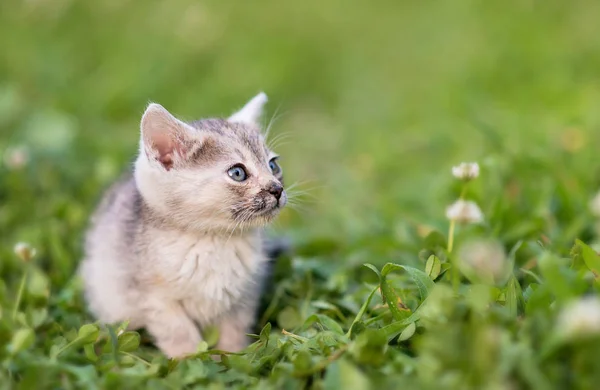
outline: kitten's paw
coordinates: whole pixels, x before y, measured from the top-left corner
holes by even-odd
[[[228,334],[222,335],[220,339],[217,344],[216,349],[228,352],[239,352],[245,349],[250,343],[250,341],[243,331],[236,334]]]
[[[197,352],[197,347],[199,343],[199,339],[198,342],[189,341],[187,342],[171,342],[173,341],[165,342],[157,342],[157,345],[159,348],[167,357],[181,359],[193,355]]]
[[[155,340],[156,346],[166,355],[170,358],[181,358],[186,356],[195,354],[198,346],[202,339],[200,334],[196,325],[187,315],[181,306],[168,301],[167,303],[155,300],[151,310],[147,311],[147,319],[146,328]]]

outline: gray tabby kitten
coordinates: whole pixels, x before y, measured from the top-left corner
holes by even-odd
[[[269,150],[257,123],[268,97],[262,92],[248,102],[243,108],[228,119],[207,119],[189,123],[178,120],[159,104],[150,104],[142,116],[140,148],[133,175],[115,184],[107,193],[93,217],[86,239],[85,256],[79,271],[84,281],[86,299],[92,312],[101,322],[112,323],[129,320],[131,329],[145,327],[154,338],[157,346],[169,357],[181,357],[195,352],[201,339],[200,328],[209,325],[217,325],[221,336],[216,348],[231,351],[239,351],[247,345],[246,334],[253,323],[267,263],[262,228],[276,216],[288,200],[282,182],[282,171],[277,162],[278,156]]]

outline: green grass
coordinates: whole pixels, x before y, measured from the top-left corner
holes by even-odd
[[[370,388],[533,389],[596,388],[600,380],[598,318],[593,301],[578,311],[575,303],[585,295],[597,296],[599,267],[599,220],[591,214],[588,204],[600,187],[598,148],[600,144],[600,54],[599,3],[594,1],[405,1],[345,2],[263,0],[251,2],[140,1],[8,0],[0,5],[0,150],[5,161],[19,145],[28,149],[29,161],[23,168],[0,167],[0,385],[4,388],[268,388],[365,389]],[[273,135],[283,137],[279,150],[288,183],[301,182],[302,208],[285,212],[273,230],[294,240],[296,254],[278,261],[274,284],[264,299],[255,343],[242,355],[229,355],[216,364],[202,351],[193,359],[169,363],[139,334],[94,327],[82,300],[80,283],[72,277],[82,250],[82,239],[89,214],[104,188],[130,164],[136,151],[139,117],[150,100],[187,119],[228,114],[261,89],[270,96],[268,119],[274,116]],[[449,252],[446,207],[458,198],[464,186],[449,173],[460,161],[479,161],[482,174],[466,188],[466,197],[477,202],[486,217],[482,224],[456,227],[453,252]],[[491,254],[479,257],[484,271],[460,267],[475,254],[471,240],[492,240],[502,246],[511,272],[489,278]],[[27,264],[12,252],[20,241],[31,243],[38,254]]]

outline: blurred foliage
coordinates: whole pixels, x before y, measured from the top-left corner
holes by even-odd
[[[251,2],[124,0],[85,1],[69,0],[5,0],[0,3],[0,357],[0,385],[5,388],[275,388],[392,388],[507,389],[594,388],[599,379],[597,352],[600,348],[594,306],[569,322],[561,317],[583,295],[597,296],[599,223],[588,207],[600,184],[595,146],[600,143],[600,54],[600,3],[593,1],[480,0],[421,2],[382,0],[367,2],[260,0]],[[265,297],[255,343],[241,355],[224,355],[220,363],[211,360],[208,342],[194,359],[167,361],[148,343],[147,335],[94,326],[83,305],[79,281],[73,277],[87,220],[103,189],[131,163],[136,151],[139,117],[148,101],[157,101],[185,119],[228,114],[261,89],[271,97],[268,116],[289,184],[298,181],[300,206],[283,214],[274,229],[293,238],[296,254],[278,262],[273,286]],[[505,250],[513,271],[502,284],[492,285],[454,273],[457,252],[448,253],[445,207],[456,199],[463,188],[450,174],[450,167],[466,159],[480,162],[482,176],[468,186],[467,196],[478,203],[486,217],[482,225],[457,227],[456,247],[469,240],[496,240]],[[12,253],[17,241],[31,242],[38,254],[27,263]],[[578,338],[560,327],[582,331]]]

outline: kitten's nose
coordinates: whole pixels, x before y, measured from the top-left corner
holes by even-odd
[[[283,188],[281,184],[275,182],[271,182],[267,190],[271,194],[278,200],[279,200],[283,191]]]

